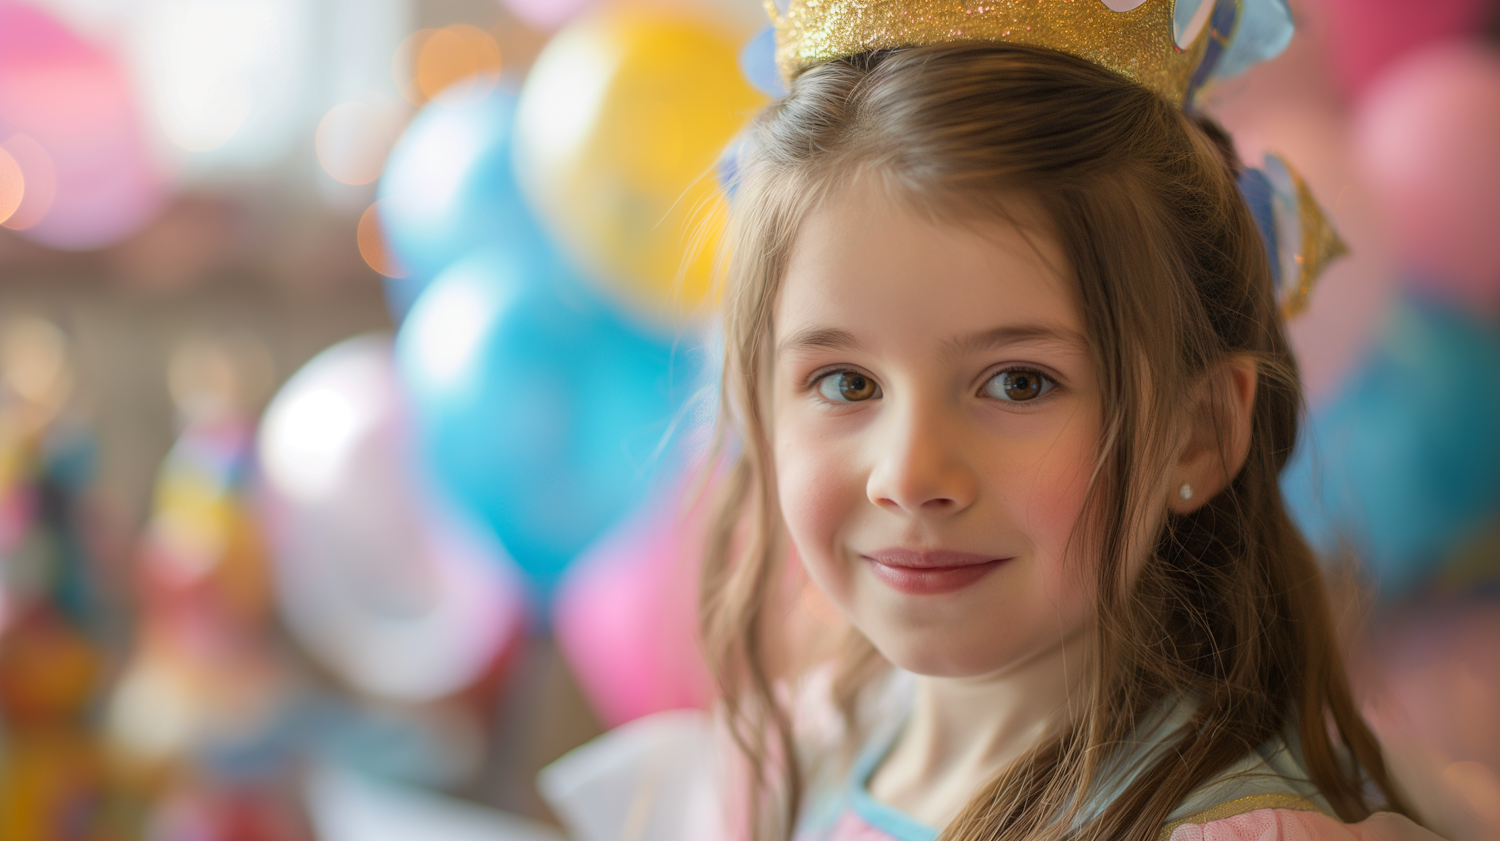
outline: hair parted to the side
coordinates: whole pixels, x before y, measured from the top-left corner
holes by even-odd
[[[767,401],[773,308],[802,219],[855,177],[879,177],[899,199],[950,224],[979,224],[1005,216],[1005,200],[1022,195],[1042,209],[1071,264],[1102,390],[1104,435],[1079,532],[1096,564],[1098,604],[1086,690],[1058,732],[985,784],[941,837],[946,840],[1071,838],[1152,841],[1187,793],[1276,736],[1296,731],[1312,780],[1343,820],[1362,820],[1375,806],[1405,811],[1388,777],[1378,745],[1355,708],[1336,644],[1328,600],[1314,557],[1284,510],[1277,477],[1294,447],[1301,407],[1300,382],[1273,294],[1265,248],[1235,185],[1233,151],[1210,123],[1197,123],[1153,93],[1082,60],[1049,50],[988,43],[958,43],[856,56],[811,69],[753,125],[732,211],[725,321],[724,414],[739,452],[725,489],[702,580],[701,630],[707,656],[720,682],[733,733],[749,760],[754,839],[789,838],[801,801],[803,777],[774,646],[779,618],[768,609],[779,589],[788,551],[777,505]],[[1158,490],[1169,467],[1169,424],[1218,365],[1248,357],[1259,374],[1248,459],[1228,487],[1191,515],[1163,515]],[[1098,791],[1104,767],[1146,715],[1172,696],[1197,699],[1196,712],[1158,762],[1140,774],[1103,810],[1077,826],[1080,792]],[[883,661],[861,637],[835,665],[834,695],[845,715]],[[1133,581],[1127,574],[1131,557],[1146,559]]]

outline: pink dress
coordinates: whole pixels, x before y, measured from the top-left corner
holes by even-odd
[[[1227,817],[1197,822],[1177,822],[1163,829],[1162,841],[1443,841],[1438,836],[1402,816],[1390,813],[1378,813],[1356,824],[1345,824],[1320,812],[1280,808],[1260,808]],[[820,841],[931,841],[939,835],[937,829],[924,827],[921,834],[915,834],[909,826],[876,826],[851,808],[821,833],[801,832],[796,840],[813,839]]]
[[[724,762],[718,754],[722,741],[706,713],[676,711],[648,716],[621,727],[576,750],[542,772],[538,787],[577,841],[617,841],[620,837],[647,838],[656,841],[718,841],[739,836],[726,822]],[[1381,813],[1355,824],[1342,824],[1308,780],[1294,738],[1274,740],[1190,794],[1162,828],[1157,841],[1440,841],[1439,837],[1397,814]],[[895,739],[893,732],[871,741],[852,767],[812,784],[795,841],[936,841],[941,831],[872,798],[867,783]],[[1118,767],[1113,777],[1121,781],[1133,778],[1136,762],[1150,762],[1180,716],[1168,715]],[[1106,788],[1096,799],[1101,805],[1113,799],[1118,788]]]
[[[1390,813],[1378,813],[1356,824],[1345,824],[1319,812],[1264,808],[1202,823],[1183,823],[1172,830],[1168,841],[1440,841],[1439,837],[1404,817]]]
[[[1378,813],[1356,824],[1341,823],[1311,781],[1300,759],[1300,749],[1294,734],[1285,739],[1275,739],[1192,792],[1163,827],[1157,841],[1442,841],[1439,837],[1406,818],[1392,813]],[[868,744],[841,783],[812,793],[794,841],[936,841],[941,831],[874,799],[868,792],[868,781],[895,741],[895,730],[889,730]],[[1139,770],[1159,757],[1172,732],[1187,716],[1185,704],[1160,715],[1136,748],[1122,757],[1107,778],[1114,780],[1093,798],[1082,819],[1098,813]]]

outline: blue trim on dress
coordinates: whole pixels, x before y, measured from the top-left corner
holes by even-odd
[[[897,841],[936,841],[941,831],[927,825],[892,807],[875,800],[868,790],[868,783],[877,767],[894,746],[899,730],[889,739],[872,743],[857,759],[850,775],[849,802],[855,814],[872,827],[889,835]]]

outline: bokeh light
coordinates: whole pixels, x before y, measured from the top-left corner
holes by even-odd
[[[375,181],[382,174],[387,154],[401,131],[401,122],[393,106],[382,107],[359,101],[348,101],[335,106],[327,112],[319,123],[316,135],[316,150],[319,161],[325,171],[334,179],[350,185],[361,185]]]
[[[470,97],[481,97],[489,92],[499,80],[502,63],[501,51],[494,37],[483,30],[468,24],[455,24],[444,28],[419,30],[404,40],[397,51],[393,71],[398,88],[406,99],[417,106],[442,96],[460,100]]]
[[[0,145],[11,159],[16,163],[23,188],[16,207],[0,224],[15,230],[26,230],[41,221],[51,209],[56,191],[56,173],[51,158],[40,144],[25,134],[16,134]]]
[[[407,276],[407,271],[396,259],[388,247],[380,219],[380,206],[381,202],[377,201],[369,206],[362,214],[357,227],[356,237],[360,254],[368,266],[379,274],[393,278],[402,278]]]
[[[0,225],[12,216],[19,207],[23,198],[25,189],[25,180],[19,164],[12,155],[0,146]]]
[[[234,330],[222,334],[190,336],[177,344],[168,360],[167,385],[173,403],[185,422],[201,422],[255,409],[270,393],[275,384],[275,366],[270,350],[259,336],[247,330]]]
[[[0,338],[0,377],[8,391],[27,403],[49,415],[61,408],[73,391],[73,375],[69,360],[69,343],[62,331],[51,321],[35,316],[20,316],[11,321]]]

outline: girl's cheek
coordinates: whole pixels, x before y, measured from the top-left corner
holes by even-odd
[[[1087,487],[1087,475],[1076,469],[1073,464],[1039,473],[1033,491],[1020,507],[1025,512],[1026,529],[1046,544],[1050,554],[1061,553],[1071,537],[1081,514]]]
[[[1088,492],[1089,477],[1093,471],[1097,436],[1087,429],[1068,429],[1046,448],[1047,456],[1035,465],[1029,482],[1018,483],[1014,489],[1024,492],[1023,498],[1014,500],[1012,510],[1020,512],[1024,530],[1030,537],[1047,573],[1046,589],[1060,602],[1070,601],[1072,593],[1081,586],[1092,587],[1089,540],[1080,523]]]
[[[777,493],[783,519],[797,550],[810,574],[825,587],[838,589],[838,538],[854,506],[863,498],[863,486],[849,470],[850,459],[839,448],[798,433],[794,424],[778,425],[776,451]]]

